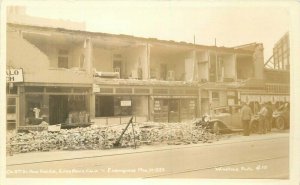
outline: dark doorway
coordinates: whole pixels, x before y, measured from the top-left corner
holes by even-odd
[[[49,123],[51,124],[55,124],[64,123],[66,120],[68,116],[68,96],[62,95],[50,95],[49,98]]]
[[[114,116],[114,97],[112,96],[96,96],[96,117],[103,117]]]
[[[169,102],[169,122],[178,122],[180,121],[180,117],[179,114],[180,116],[179,112],[180,114],[179,107],[180,103],[178,102],[180,102],[179,99],[170,99]]]

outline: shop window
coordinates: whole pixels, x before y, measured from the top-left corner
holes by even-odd
[[[116,93],[130,93],[131,94],[132,93],[132,89],[130,88],[116,88]]]
[[[113,93],[113,88],[100,88],[100,93]]]
[[[90,91],[86,88],[73,88],[73,92],[76,93],[87,93]]]
[[[156,94],[168,94],[168,89],[153,89],[153,93]]]
[[[68,68],[68,50],[59,50],[58,55],[58,68]]]
[[[43,113],[41,112],[40,111],[38,115],[35,114],[35,110],[38,109],[40,110],[41,109],[43,100],[42,95],[35,95],[31,94],[33,95],[26,95],[26,102],[25,100],[26,108],[25,106],[26,123],[31,124],[39,124],[42,120],[43,119],[39,119]]]
[[[219,99],[219,93],[217,92],[212,92],[212,99]]]
[[[71,92],[71,88],[65,87],[46,87],[46,92],[57,92],[70,93]]]
[[[123,77],[123,73],[122,62],[122,55],[120,54],[114,54],[113,57],[113,70],[114,72],[118,72],[120,77]]]
[[[12,83],[7,83],[6,86],[6,94],[17,94],[18,90],[17,92],[17,86]]]
[[[96,112],[95,113],[96,117],[105,117],[114,116],[114,100],[113,96],[96,96],[95,103]]]
[[[25,92],[43,92],[44,91],[44,87],[36,86],[26,86],[25,88]]]
[[[134,88],[134,93],[142,93],[149,94],[150,92],[150,90],[148,89],[142,89],[136,88],[135,90]]]

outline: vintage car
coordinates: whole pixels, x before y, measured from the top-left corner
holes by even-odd
[[[212,132],[218,134],[223,134],[243,131],[243,126],[241,120],[241,116],[240,112],[241,106],[239,105],[234,105],[232,106],[215,108],[212,113],[211,115],[205,115],[203,119],[202,120],[203,124],[207,123],[207,128]],[[252,133],[256,133],[258,130],[258,122],[254,121],[257,119],[254,115],[250,122],[249,128]]]
[[[281,130],[288,129],[290,125],[290,118],[289,114],[290,114],[289,108],[289,104],[287,103],[283,105],[282,105],[276,110],[274,111],[272,116],[273,120],[273,126],[278,129]]]

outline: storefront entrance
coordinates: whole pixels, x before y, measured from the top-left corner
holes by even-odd
[[[180,120],[180,106],[179,108],[180,103],[179,99],[170,99],[169,101],[169,105],[168,118],[169,122],[179,122]]]
[[[49,123],[51,124],[55,124],[64,123],[66,120],[67,119],[69,110],[68,109],[68,96],[58,95],[50,95],[49,98]]]

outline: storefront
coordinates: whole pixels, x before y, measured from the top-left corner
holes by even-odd
[[[151,112],[150,115],[151,119],[155,122],[178,122],[190,120],[196,118],[198,110],[198,104],[199,98],[198,93],[198,89],[195,88],[179,87],[175,89],[174,87],[166,88],[157,88],[153,87],[152,94],[150,97],[150,108]]]
[[[275,109],[279,108],[282,105],[287,102],[290,102],[289,95],[290,94],[274,94],[256,93],[250,93],[242,92],[240,95],[240,101],[249,103],[250,107],[251,107],[253,112],[256,113],[258,113],[260,109],[262,104],[267,103],[271,103],[274,110]]]
[[[107,117],[128,116],[132,116],[130,115],[139,116],[146,116],[148,113],[148,98],[149,97],[140,95],[136,96],[120,95],[96,95],[95,100],[95,116],[98,117]]]
[[[197,97],[193,97],[167,96],[152,96],[151,98],[153,103],[153,107],[152,116],[154,122],[179,122],[189,120],[196,118],[197,104]]]
[[[89,116],[89,104],[90,88],[86,86],[79,87],[65,86],[60,86],[48,84],[47,86],[25,85],[19,87],[20,91],[20,125],[38,124],[42,121],[45,121],[50,124],[71,123],[81,123],[88,122]]]

